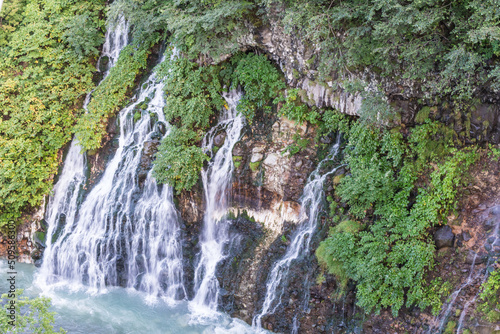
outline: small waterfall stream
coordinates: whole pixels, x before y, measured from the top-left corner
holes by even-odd
[[[285,290],[289,271],[293,261],[308,254],[309,252],[309,246],[312,236],[316,229],[318,219],[324,199],[324,193],[323,186],[328,176],[335,172],[341,165],[338,164],[327,172],[324,172],[325,166],[336,158],[340,151],[340,143],[341,137],[339,134],[336,142],[332,147],[328,155],[319,163],[317,167],[311,174],[308,179],[300,201],[301,205],[300,219],[302,222],[293,236],[285,254],[280,260],[275,263],[268,277],[265,298],[260,314],[254,317],[252,326],[260,330],[262,329],[262,316],[274,313],[281,303],[281,299]],[[294,320],[293,327],[298,332],[298,322]]]
[[[216,275],[217,264],[226,256],[225,247],[228,243],[228,223],[223,217],[227,212],[229,204],[229,194],[234,166],[232,158],[232,151],[234,146],[239,139],[244,125],[244,117],[236,112],[236,107],[241,96],[240,92],[234,90],[228,93],[223,94],[228,106],[222,113],[218,124],[211,129],[206,135],[203,142],[203,146],[209,155],[214,147],[214,138],[221,131],[225,130],[226,136],[224,143],[219,149],[208,165],[202,172],[202,179],[206,203],[203,230],[200,237],[201,255],[195,270],[195,295],[191,303],[193,311],[207,315],[213,314],[217,309],[219,293],[219,285]]]
[[[448,302],[444,304],[442,310],[434,320],[426,334],[437,333],[442,333],[444,330],[447,323],[450,318],[451,312],[460,293],[469,287],[479,282],[480,287],[487,279],[489,275],[488,269],[494,260],[490,257],[486,262],[485,270],[481,269],[476,272],[476,263],[478,255],[476,252],[469,270],[469,275],[464,283],[448,297]],[[480,288],[470,299],[465,302],[462,309],[458,320],[456,333],[459,334],[463,332],[463,325],[470,306],[475,303],[481,291]],[[491,234],[494,238],[493,243],[500,239],[499,235],[500,225],[499,221],[494,227],[493,231]],[[483,248],[485,243],[484,242],[482,246]]]
[[[63,169],[58,181],[54,186],[52,196],[50,196],[45,217],[48,225],[47,238],[47,248],[44,253],[45,260],[42,264],[41,273],[37,282],[40,284],[46,283],[47,277],[54,272],[54,258],[57,254],[53,248],[53,243],[61,233],[66,234],[70,232],[70,228],[74,225],[83,190],[86,180],[86,155],[81,152],[81,147],[75,137],[71,143],[63,165]],[[105,35],[105,41],[102,52],[97,64],[98,72],[103,58],[108,59],[101,82],[105,79],[109,72],[116,62],[120,52],[128,43],[128,34],[129,26],[122,15],[117,21],[109,24],[112,29],[108,29]],[[92,91],[86,95],[83,108],[86,111],[91,99]]]

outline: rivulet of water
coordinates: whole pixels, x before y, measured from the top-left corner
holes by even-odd
[[[54,259],[57,255],[53,247],[53,242],[62,234],[68,233],[74,225],[86,181],[86,157],[85,153],[81,153],[81,148],[76,139],[74,138],[71,143],[70,147],[65,159],[63,169],[59,178],[53,189],[53,194],[49,199],[45,219],[48,225],[47,238],[47,247],[45,251],[45,260],[42,265],[40,279],[36,281],[43,284],[54,270]],[[112,29],[108,29],[105,36],[105,41],[101,55],[98,61],[97,69],[99,70],[99,64],[102,58],[106,56],[109,60],[101,81],[105,79],[113,65],[116,63],[120,52],[128,42],[128,26],[124,18],[120,17],[117,22],[110,22]],[[83,107],[86,110],[91,99],[92,91],[86,95]]]
[[[202,178],[206,203],[206,209],[203,224],[203,229],[200,239],[201,254],[195,270],[195,295],[191,303],[191,308],[197,313],[213,314],[217,309],[219,293],[219,283],[216,276],[216,268],[218,263],[227,256],[225,249],[228,244],[228,221],[223,218],[227,211],[229,204],[229,195],[234,164],[232,158],[232,151],[234,146],[239,139],[244,125],[244,117],[235,110],[242,93],[234,90],[228,93],[223,94],[228,106],[222,113],[218,124],[209,131],[204,138],[203,145],[207,152],[211,152],[214,146],[214,138],[221,131],[225,131],[226,135],[224,143],[218,150],[202,173]]]
[[[332,147],[326,158],[321,161],[309,177],[300,200],[301,206],[300,218],[301,222],[293,236],[284,256],[274,264],[266,282],[266,293],[263,305],[260,313],[253,318],[253,327],[260,329],[262,328],[261,320],[264,315],[274,313],[281,303],[281,299],[285,290],[289,271],[292,263],[300,257],[306,256],[309,252],[309,246],[312,236],[315,232],[324,197],[324,193],[323,186],[328,176],[335,172],[340,166],[339,164],[325,172],[325,165],[335,159],[340,151],[340,136],[338,136],[337,141]],[[294,322],[294,327],[298,328],[298,323]]]

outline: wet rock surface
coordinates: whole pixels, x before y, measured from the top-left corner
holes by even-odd
[[[452,231],[451,227],[450,227],[446,225],[439,229],[435,232],[434,237],[435,242],[438,249],[445,247],[452,247],[454,242],[455,236]]]

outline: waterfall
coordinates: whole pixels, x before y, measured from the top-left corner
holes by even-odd
[[[47,283],[55,283],[60,281],[88,285],[91,291],[105,291],[107,285],[118,285],[145,291],[153,300],[160,296],[168,301],[183,299],[186,295],[183,282],[182,249],[179,241],[181,233],[178,214],[173,203],[172,188],[167,186],[159,187],[149,171],[141,183],[139,173],[144,152],[150,152],[161,137],[160,133],[167,126],[163,112],[164,101],[163,83],[156,80],[153,73],[138,93],[134,103],[120,111],[118,118],[120,128],[119,147],[100,180],[90,192],[79,208],[77,218],[72,224],[66,224],[64,231],[51,246],[44,258],[50,272],[44,278]],[[141,119],[134,119],[134,114],[141,111]]]
[[[261,320],[264,315],[274,313],[281,303],[281,299],[286,287],[286,282],[290,268],[294,260],[309,254],[309,245],[313,234],[316,228],[318,218],[324,199],[324,193],[323,186],[327,177],[336,171],[341,166],[338,165],[324,174],[325,166],[336,158],[340,150],[340,134],[337,138],[337,142],[333,145],[325,159],[320,162],[315,170],[310,175],[304,188],[303,194],[300,200],[301,206],[300,218],[301,223],[297,230],[292,237],[291,242],[284,256],[278,261],[274,265],[268,277],[266,285],[266,294],[261,313],[254,317],[252,326],[262,330],[262,325]],[[294,328],[298,329],[298,324],[294,321]]]
[[[58,181],[53,188],[53,194],[49,199],[45,219],[48,225],[47,238],[47,247],[44,253],[44,259],[41,270],[41,280],[36,280],[40,284],[46,282],[50,274],[54,272],[54,258],[58,255],[53,248],[53,243],[61,233],[65,235],[70,233],[75,220],[86,180],[86,158],[85,154],[81,153],[81,147],[75,137],[71,143],[63,165],[64,166]],[[101,59],[106,56],[109,60],[101,82],[104,80],[112,66],[116,63],[121,50],[128,42],[128,25],[122,15],[117,21],[109,25],[115,29],[108,29],[105,36],[105,41],[102,52],[97,65],[97,70],[99,71]],[[82,109],[86,110],[91,99],[92,91],[86,96]]]
[[[108,59],[104,76],[105,78],[109,74],[109,70],[115,65],[118,59],[119,55],[121,51],[128,43],[128,38],[129,26],[124,17],[119,15],[116,22],[113,22],[109,25],[114,29],[108,29],[105,35],[105,43],[104,41],[102,52],[97,64],[98,70],[103,59]]]
[[[223,94],[228,106],[222,113],[218,124],[209,131],[204,138],[203,145],[207,153],[211,154],[214,144],[214,138],[221,131],[225,131],[226,135],[224,143],[216,153],[202,173],[202,179],[206,204],[203,229],[200,239],[201,254],[195,270],[195,289],[196,293],[191,303],[192,307],[196,312],[205,311],[210,314],[217,310],[219,291],[219,283],[216,276],[216,268],[218,263],[227,256],[225,249],[228,243],[228,223],[223,217],[227,212],[232,173],[234,169],[232,154],[233,147],[240,138],[241,132],[244,125],[244,116],[237,114],[236,107],[242,94],[234,90],[228,93]]]

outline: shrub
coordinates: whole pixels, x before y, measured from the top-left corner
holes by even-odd
[[[198,135],[194,132],[186,129],[180,129],[173,127],[169,135],[166,136],[159,147],[154,164],[154,175],[159,183],[167,183],[175,188],[176,191],[179,192],[184,189],[190,190],[195,185],[198,180],[200,172],[203,166],[203,162],[208,160],[208,156],[204,153],[202,149],[192,144],[192,143],[198,139]]]
[[[439,310],[442,291],[437,291],[426,279],[426,271],[433,269],[435,247],[428,229],[439,223],[442,217],[454,207],[456,197],[469,167],[477,160],[478,155],[475,150],[467,149],[458,150],[451,147],[449,142],[435,130],[438,126],[434,124],[427,124],[414,129],[409,139],[405,140],[399,131],[390,131],[382,134],[379,130],[365,127],[363,123],[357,121],[350,130],[350,141],[346,148],[346,161],[350,169],[350,174],[342,179],[335,192],[349,205],[350,216],[370,222],[365,229],[359,229],[350,222],[343,222],[331,230],[328,238],[320,244],[317,254],[320,261],[338,275],[341,266],[346,275],[357,282],[358,304],[368,312],[377,311],[384,307],[390,307],[395,316],[404,304],[408,307],[415,305],[423,308],[432,305],[434,311]],[[436,141],[445,143],[441,154],[421,154]],[[426,185],[415,189],[415,184],[420,175]],[[437,163],[436,170],[429,166],[430,161]],[[419,193],[414,197],[413,191]]]
[[[16,290],[14,299],[8,298],[7,294],[3,294],[1,297],[0,302],[3,305],[0,314],[0,329],[2,333],[37,333],[51,334],[66,333],[66,331],[61,328],[56,332],[53,328],[53,324],[55,320],[55,312],[50,312],[49,309],[51,305],[50,299],[45,297],[39,297],[32,299],[22,296],[23,290]],[[16,301],[15,302],[16,317],[15,328],[8,323],[11,321],[9,309],[12,300]]]
[[[0,16],[0,108],[2,115],[0,119],[0,226],[9,220],[19,218],[22,211],[38,205],[44,196],[48,194],[52,187],[52,176],[56,173],[59,162],[57,153],[71,139],[74,122],[82,112],[81,106],[85,95],[95,86],[92,80],[96,58],[96,46],[101,43],[103,22],[99,18],[104,7],[104,1],[83,1],[41,0],[19,1],[4,2]],[[91,39],[81,40],[72,33],[91,34]],[[78,27],[81,21],[85,23],[85,27]],[[81,42],[77,46],[76,39]]]
[[[483,317],[488,321],[492,322],[496,322],[500,321],[500,270],[496,270],[491,273],[487,281],[481,286],[482,290],[479,296],[481,301],[478,306],[478,310],[483,313]]]

